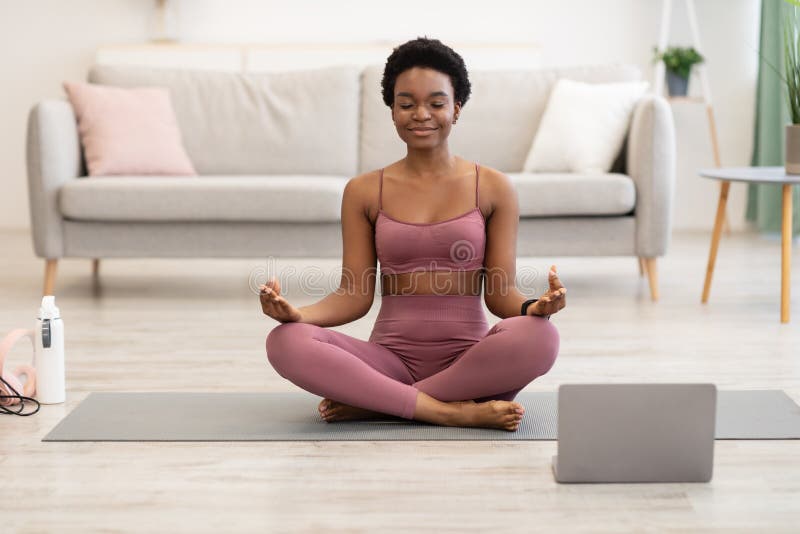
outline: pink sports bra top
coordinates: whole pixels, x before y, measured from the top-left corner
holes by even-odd
[[[479,166],[476,162],[476,206],[471,210],[458,216],[438,222],[430,223],[415,223],[399,221],[386,214],[382,208],[382,190],[383,168],[380,172],[379,197],[379,209],[375,225],[375,238],[376,252],[381,265],[380,270],[381,274],[396,274],[421,271],[468,271],[482,268],[485,250],[485,222],[478,203]]]

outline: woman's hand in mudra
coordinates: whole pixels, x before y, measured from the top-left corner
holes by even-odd
[[[548,316],[558,312],[566,306],[566,289],[560,281],[556,272],[556,266],[552,265],[549,274],[549,289],[540,297],[538,301],[528,307],[527,314],[532,315]]]
[[[259,286],[260,292],[259,297],[263,312],[267,315],[283,323],[290,322],[299,322],[301,319],[301,313],[280,295],[280,286],[279,281],[275,278],[271,278],[267,283]]]

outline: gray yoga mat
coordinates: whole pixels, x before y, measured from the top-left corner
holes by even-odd
[[[92,393],[46,435],[42,441],[304,441],[463,440],[557,440],[557,392],[522,392],[515,400],[525,406],[525,416],[516,432],[490,429],[449,427],[402,419],[326,423],[316,409],[322,398],[300,390],[289,393],[148,393],[142,392]],[[800,439],[800,407],[781,390],[751,390],[747,391],[718,391],[717,404],[716,439]]]

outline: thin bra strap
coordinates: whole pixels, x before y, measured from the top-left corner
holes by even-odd
[[[476,207],[479,207],[479,191],[478,187],[479,179],[479,167],[478,163],[475,164],[476,170]]]
[[[384,170],[383,168],[380,169],[379,188],[379,210],[382,209],[382,182]]]

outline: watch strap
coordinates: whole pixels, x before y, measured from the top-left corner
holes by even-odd
[[[530,305],[538,301],[540,299],[536,298],[532,298],[525,301],[523,303],[521,307],[521,315],[527,315],[527,310]]]

